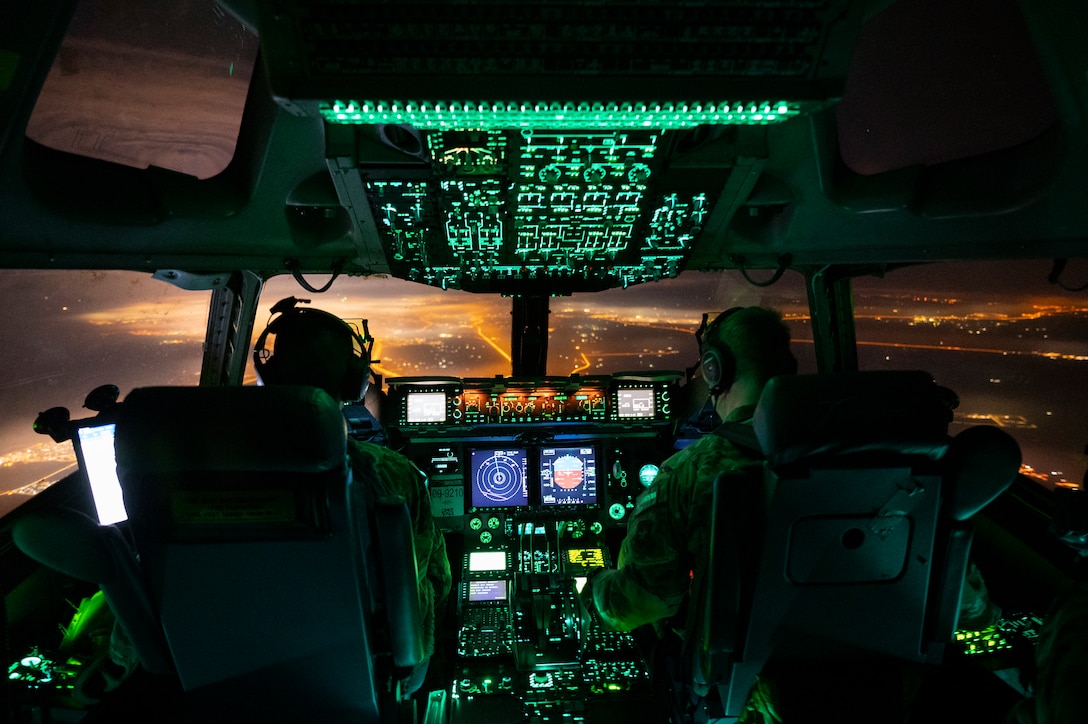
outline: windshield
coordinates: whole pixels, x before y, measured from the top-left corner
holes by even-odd
[[[747,283],[738,272],[713,273],[685,272],[675,278],[633,287],[550,298],[547,374],[555,376],[609,374],[628,371],[683,370],[698,362],[698,349],[694,335],[705,312],[712,316],[732,306],[762,305],[779,309],[790,326],[802,371],[815,371],[803,276],[788,272],[774,286],[757,287]],[[489,377],[511,375],[511,298],[435,288],[394,279],[340,279],[323,295],[306,294],[290,276],[280,276],[268,281],[262,293],[255,334],[268,322],[271,305],[288,295],[311,300],[313,306],[345,318],[367,318],[369,330],[376,339],[374,370],[385,378],[423,376]],[[320,288],[329,278],[316,277],[309,282]],[[247,379],[255,380],[251,369]]]
[[[1018,439],[1023,452],[1025,474],[1047,486],[1076,484],[1084,473],[1088,410],[1080,383],[1088,366],[1088,307],[1078,295],[1046,282],[1049,261],[944,263],[900,269],[881,278],[857,278],[854,289],[860,369],[924,369],[960,396],[952,432],[974,424],[997,424]],[[37,414],[51,407],[66,406],[74,420],[94,415],[82,406],[88,393],[102,384],[117,384],[122,397],[139,385],[198,384],[210,292],[183,291],[136,272],[2,270],[0,274],[0,295],[18,310],[0,319],[0,359],[7,376],[0,388],[0,510],[4,513],[75,468],[71,443],[58,444],[31,429]],[[779,308],[790,327],[801,373],[816,371],[803,279],[791,272],[769,287],[752,286],[738,273],[685,272],[675,279],[619,290],[550,299],[548,375],[560,376],[688,369],[698,360],[694,334],[703,315],[738,305],[759,304]],[[254,333],[262,331],[274,302],[293,295],[344,318],[366,318],[376,339],[374,371],[385,379],[419,376],[488,377],[510,375],[511,299],[429,287],[389,278],[341,278],[324,294],[307,293],[288,275],[269,280],[262,292]],[[256,381],[250,364],[244,383]]]

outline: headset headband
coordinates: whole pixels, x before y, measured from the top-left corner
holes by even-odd
[[[277,302],[270,310],[270,320],[256,341],[253,352],[255,369],[261,382],[266,385],[286,383],[281,374],[273,350],[266,347],[267,337],[277,335],[288,325],[302,321],[316,320],[330,328],[341,329],[351,336],[352,343],[351,357],[341,388],[341,396],[344,401],[355,401],[364,397],[369,384],[371,357],[374,341],[369,332],[367,320],[361,320],[362,332],[344,320],[323,310],[308,308],[298,308],[297,304],[308,304],[311,300],[288,297]]]

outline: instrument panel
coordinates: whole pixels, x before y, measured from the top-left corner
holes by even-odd
[[[428,477],[433,511],[440,528],[486,541],[511,518],[533,514],[547,518],[567,517],[598,526],[623,526],[638,494],[652,481],[658,464],[671,453],[671,436],[663,433],[674,423],[673,406],[682,374],[678,372],[616,374],[612,376],[529,379],[428,377],[390,379],[384,414],[386,428],[409,443],[405,451]]]
[[[672,419],[677,386],[682,376],[678,371],[654,374],[620,374],[609,376],[529,379],[398,378],[388,380],[390,413],[388,424],[408,433],[420,433],[430,430],[450,431],[474,426],[517,425],[544,423],[625,423],[629,425],[648,425],[666,423]]]
[[[593,570],[612,566],[613,549],[640,492],[652,481],[658,464],[673,452],[675,415],[681,372],[584,377],[492,378],[415,377],[390,379],[382,417],[389,435],[405,443],[402,449],[428,477],[432,512],[441,531],[459,537],[460,566],[452,559],[457,588],[456,674],[450,692],[454,720],[583,720],[594,703],[614,708],[638,692],[649,692],[647,673],[631,636],[601,629],[585,612],[578,594]],[[643,700],[630,714],[643,713],[649,702]]]

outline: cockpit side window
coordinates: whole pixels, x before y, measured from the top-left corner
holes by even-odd
[[[0,367],[6,373],[0,387],[0,516],[5,514],[76,469],[72,442],[55,443],[49,436],[35,433],[32,427],[39,413],[53,407],[66,407],[73,421],[93,417],[96,413],[83,406],[90,392],[101,385],[117,385],[122,400],[133,388],[151,385],[195,385],[199,382],[211,292],[184,291],[152,278],[148,273],[122,271],[31,270],[0,270],[0,298],[5,301],[6,313],[0,317]]]
[[[1083,284],[1088,265],[1071,262],[1062,275],[1053,275],[1059,269],[1047,260],[1012,260],[1004,261],[946,262],[908,267],[887,273],[883,278],[863,277],[853,280],[859,365],[860,369],[922,369],[931,373],[938,383],[955,391],[959,398],[951,432],[973,425],[994,425],[1007,431],[1020,443],[1024,465],[1020,472],[1047,487],[1079,485],[1085,473],[1085,446],[1088,441],[1088,404],[1082,391],[1088,363],[1088,302],[1074,284]]]

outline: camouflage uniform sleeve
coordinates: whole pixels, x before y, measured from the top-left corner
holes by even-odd
[[[402,455],[384,449],[380,465],[380,478],[399,481],[399,494],[405,497],[412,520],[418,577],[421,585],[428,579],[433,587],[435,601],[443,601],[448,595],[452,585],[452,577],[444,539],[433,518],[425,474],[410,461]]]
[[[452,576],[444,539],[434,520],[425,474],[416,467],[415,472],[418,477],[420,494],[418,511],[414,511],[415,539],[417,550],[417,561],[427,561],[426,574],[431,581],[434,588],[436,601],[440,602],[446,599],[452,587]]]
[[[592,581],[592,600],[603,624],[616,630],[625,631],[675,615],[689,589],[690,565],[685,532],[687,527],[683,490],[692,484],[688,467],[681,463],[687,457],[682,453],[666,463],[651,487],[642,494],[629,521],[627,535],[621,547],[617,568],[597,574]]]
[[[354,466],[361,466],[363,470],[372,470],[375,474],[366,476],[369,496],[401,496],[405,499],[413,527],[418,595],[423,618],[423,642],[425,655],[430,656],[434,652],[436,603],[448,596],[452,581],[444,540],[433,519],[425,476],[409,459],[394,451],[372,444],[354,441],[349,451]]]

